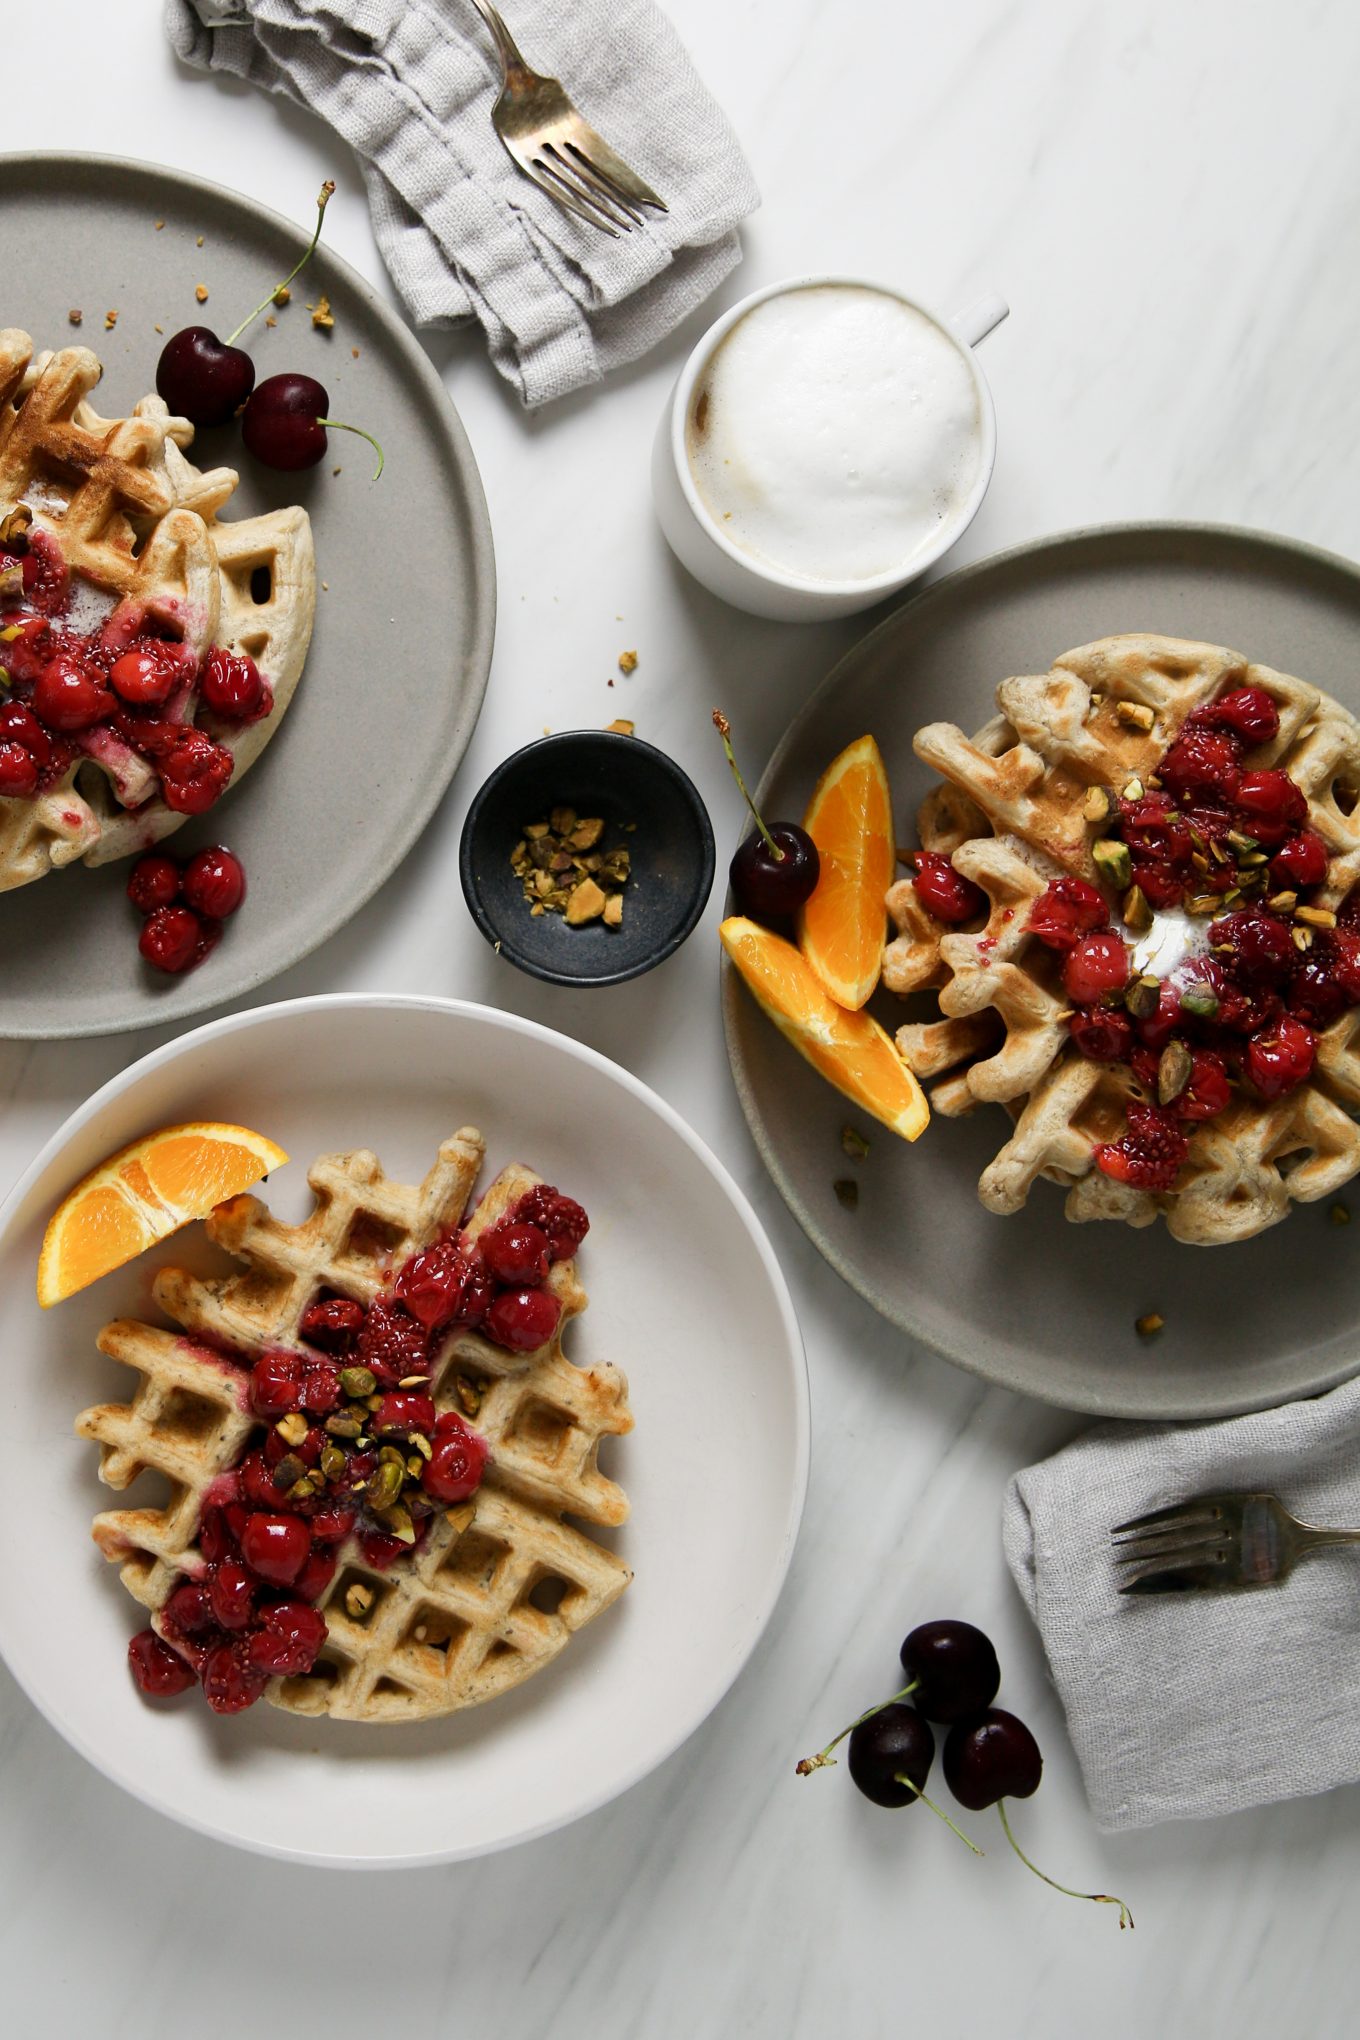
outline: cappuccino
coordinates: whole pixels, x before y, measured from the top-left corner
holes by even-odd
[[[812,583],[860,583],[906,570],[912,558],[954,524],[966,521],[983,468],[984,428],[977,387],[966,349],[924,312],[869,285],[826,283],[783,291],[756,304],[725,335],[695,383],[686,419],[685,450],[697,494],[714,526],[730,544],[777,572]]]

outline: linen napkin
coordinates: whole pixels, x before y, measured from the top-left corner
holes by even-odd
[[[1120,1522],[1215,1488],[1272,1492],[1302,1521],[1360,1528],[1360,1376],[1325,1395],[1255,1415],[1190,1426],[1103,1425],[1011,1480],[1002,1529],[1007,1560],[1041,1634],[1096,1821],[1106,1831],[1145,1826],[1171,1818],[1203,1818],[1360,1780],[1360,1547],[1331,1549],[1307,1559],[1282,1585],[1235,1594],[1119,1596],[1108,1532]]]
[[[519,173],[490,125],[502,73],[487,27],[467,0],[166,0],[165,27],[177,55],[192,65],[226,71],[291,98],[328,121],[361,158],[376,237],[385,262],[416,324],[443,326],[475,315],[485,330],[494,364],[532,408],[586,385],[648,351],[710,294],[741,258],[736,226],[760,202],[751,175],[725,118],[703,86],[667,18],[648,0],[511,0],[509,25],[529,66],[561,79],[580,112],[670,207],[616,240],[576,221]]]

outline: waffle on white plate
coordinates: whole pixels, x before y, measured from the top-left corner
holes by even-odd
[[[556,1260],[545,1283],[562,1308],[557,1330],[538,1349],[517,1353],[468,1328],[429,1336],[426,1391],[440,1413],[455,1412],[490,1448],[481,1485],[465,1500],[425,1515],[419,1541],[386,1564],[370,1563],[357,1536],[366,1520],[334,1547],[335,1569],[315,1600],[328,1630],[314,1666],[302,1674],[271,1679],[265,1691],[275,1705],[296,1713],[365,1721],[414,1722],[489,1700],[540,1670],[629,1584],[630,1568],[591,1531],[620,1525],[629,1513],[626,1495],[597,1465],[600,1443],[632,1429],[625,1378],[612,1367],[579,1368],[566,1357],[561,1334],[587,1303],[571,1257]],[[229,1199],[206,1224],[210,1236],[243,1264],[242,1271],[211,1281],[166,1266],[154,1281],[155,1300],[183,1332],[122,1319],[103,1328],[99,1346],[141,1376],[131,1401],[89,1409],[76,1430],[101,1445],[100,1479],[121,1491],[148,1468],[168,1478],[172,1494],[163,1506],[110,1510],[95,1518],[93,1537],[164,1637],[166,1604],[177,1587],[203,1574],[202,1522],[253,1441],[269,1429],[249,1405],[247,1372],[262,1353],[307,1353],[301,1320],[319,1295],[371,1308],[412,1254],[455,1235],[472,1245],[542,1180],[520,1164],[503,1169],[468,1213],[485,1148],[481,1133],[466,1127],[441,1144],[434,1166],[419,1187],[393,1182],[370,1151],[320,1157],[308,1174],[317,1207],[303,1225],[284,1225],[253,1195]],[[418,1474],[406,1497],[421,1500]]]
[[[248,770],[279,726],[303,669],[314,620],[316,578],[310,522],[299,506],[232,521],[219,516],[239,480],[231,468],[201,472],[185,457],[194,429],[153,394],[140,399],[127,418],[101,418],[88,400],[103,371],[95,353],[80,345],[36,354],[28,333],[6,328],[0,331],[0,522],[25,505],[37,527],[56,542],[71,573],[74,593],[70,623],[86,630],[107,616],[144,614],[152,627],[182,639],[200,662],[214,645],[252,655],[272,688],[273,708],[253,724],[223,724],[196,701],[186,715],[231,754],[233,785]],[[161,799],[154,766],[133,747],[105,733],[94,749],[80,749],[60,776],[31,797],[0,796],[0,891],[26,884],[79,859],[94,865],[130,855],[169,835],[187,818]]]
[[[1127,634],[1064,653],[1046,674],[1005,678],[996,689],[998,714],[971,739],[950,723],[931,724],[916,734],[915,751],[946,782],[928,795],[917,816],[921,846],[943,856],[986,897],[966,925],[950,926],[930,913],[912,879],[898,880],[887,899],[897,934],[885,950],[883,982],[898,995],[934,992],[940,1017],[901,1026],[897,1043],[916,1075],[933,1083],[932,1105],[948,1117],[994,1102],[1010,1113],[1014,1131],[979,1181],[983,1204],[1003,1215],[1019,1210],[1038,1176],[1064,1186],[1069,1220],[1113,1218],[1141,1227],[1163,1215],[1174,1237],[1197,1245],[1244,1239],[1287,1216],[1293,1202],[1330,1197],[1360,1170],[1360,1063],[1356,1004],[1316,1026],[1316,1060],[1308,1080],[1274,1099],[1234,1079],[1226,1109],[1184,1127],[1189,1150],[1172,1188],[1147,1189],[1104,1173],[1095,1156],[1120,1138],[1130,1108],[1149,1094],[1126,1060],[1090,1060],[1073,1047],[1061,960],[1030,933],[1030,913],[1056,877],[1109,882],[1111,865],[1095,855],[1118,829],[1121,792],[1158,788],[1157,768],[1191,714],[1239,689],[1259,689],[1275,703],[1279,730],[1245,752],[1249,771],[1288,773],[1306,802],[1306,816],[1292,825],[1325,845],[1325,872],[1301,895],[1272,891],[1269,860],[1277,853],[1251,840],[1240,871],[1248,892],[1187,903],[1191,926],[1259,901],[1286,924],[1299,955],[1325,956],[1347,937],[1328,931],[1360,875],[1360,723],[1320,689],[1212,644]],[[1214,875],[1218,850],[1198,838],[1195,863]],[[1101,792],[1108,789],[1114,820],[1100,816]]]

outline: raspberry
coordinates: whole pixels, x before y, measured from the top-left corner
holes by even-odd
[[[1100,1146],[1095,1151],[1095,1162],[1104,1174],[1139,1190],[1170,1191],[1188,1151],[1188,1141],[1173,1119],[1158,1107],[1133,1101],[1127,1109],[1128,1133],[1118,1142]]]
[[[538,1184],[520,1199],[509,1216],[517,1222],[536,1226],[548,1236],[551,1257],[554,1262],[570,1258],[578,1251],[589,1230],[589,1220],[582,1206],[549,1184]]]
[[[1320,884],[1327,875],[1329,860],[1327,848],[1320,837],[1309,829],[1283,843],[1271,861],[1270,874],[1272,886],[1276,889],[1306,888]]]
[[[981,889],[955,870],[950,857],[942,854],[923,851],[914,854],[915,872],[913,883],[922,903],[935,919],[952,924],[961,923],[981,916],[988,908],[987,896]]]
[[[172,748],[159,762],[162,792],[165,803],[177,813],[202,814],[216,802],[232,777],[235,762],[231,753],[193,726],[180,729]]]
[[[245,1640],[220,1645],[209,1653],[204,1665],[202,1678],[204,1694],[210,1707],[219,1714],[232,1714],[242,1711],[258,1700],[264,1690],[267,1679],[250,1664]]]
[[[355,1351],[355,1361],[371,1370],[383,1388],[393,1388],[403,1377],[427,1371],[427,1334],[398,1300],[380,1295],[370,1308]]]
[[[1129,973],[1128,955],[1122,938],[1111,930],[1084,935],[1074,946],[1066,957],[1063,968],[1063,982],[1069,997],[1078,1004],[1089,1005],[1097,1003],[1105,993],[1121,991],[1127,982]]]
[[[1080,879],[1065,877],[1051,881],[1029,910],[1028,931],[1047,947],[1064,952],[1070,950],[1082,935],[1107,927],[1109,916],[1104,899],[1094,886]]]
[[[364,1324],[366,1315],[363,1305],[342,1297],[324,1299],[314,1304],[304,1313],[300,1325],[300,1335],[309,1344],[329,1354],[341,1356],[349,1353]]]

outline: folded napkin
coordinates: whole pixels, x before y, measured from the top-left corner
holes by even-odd
[[[417,324],[444,325],[475,315],[486,331],[493,360],[530,407],[544,404],[645,353],[709,295],[740,259],[736,226],[760,200],[725,117],[704,88],[666,17],[648,0],[512,1],[509,26],[530,66],[560,78],[583,116],[664,200],[669,213],[645,212],[644,225],[614,239],[573,219],[517,171],[490,124],[502,74],[488,29],[467,0],[166,0],[166,28],[176,53],[189,64],[226,71],[288,96],[329,122],[362,160],[376,238],[391,275]]]
[[[1360,1381],[1359,1377],[1326,1395],[1264,1413],[1194,1426],[1105,1425],[1086,1433],[1051,1458],[1014,1476],[1005,1499],[1004,1538],[1007,1560],[1040,1631],[1096,1820],[1107,1831],[1220,1814],[1360,1780],[1360,1547],[1329,1550],[1308,1559],[1280,1586],[1234,1594],[1119,1596],[1108,1536],[1113,1525],[1214,1488],[1274,1492],[1299,1519],[1327,1525],[1360,1528]]]

